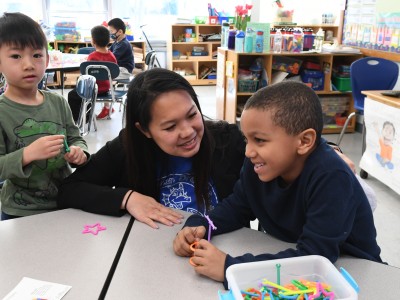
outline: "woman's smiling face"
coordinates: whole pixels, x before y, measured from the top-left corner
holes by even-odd
[[[204,134],[204,126],[202,116],[195,103],[187,92],[182,90],[176,90],[161,94],[153,103],[151,109],[151,114],[152,118],[149,127],[149,131],[142,131],[148,138],[152,138],[159,147],[166,153],[173,156],[184,157],[193,157],[199,150],[202,138]]]

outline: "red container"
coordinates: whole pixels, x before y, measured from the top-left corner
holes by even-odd
[[[209,24],[212,25],[217,25],[218,23],[218,16],[209,16]]]

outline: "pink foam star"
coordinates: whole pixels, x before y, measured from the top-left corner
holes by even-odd
[[[93,235],[97,235],[99,231],[107,230],[105,229],[107,228],[103,226],[102,227],[100,223],[97,223],[93,225],[86,225],[84,226],[84,230],[82,232],[83,234],[88,233],[92,233]]]

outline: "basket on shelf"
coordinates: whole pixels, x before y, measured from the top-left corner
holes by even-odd
[[[238,80],[238,91],[241,92],[247,92],[251,93],[257,91],[258,85],[259,80]]]

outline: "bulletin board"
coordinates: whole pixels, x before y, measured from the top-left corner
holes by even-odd
[[[347,3],[344,19],[342,40],[342,44],[350,46],[359,47],[362,52],[369,56],[375,56],[382,57],[397,61],[400,61],[400,0],[348,0]]]

